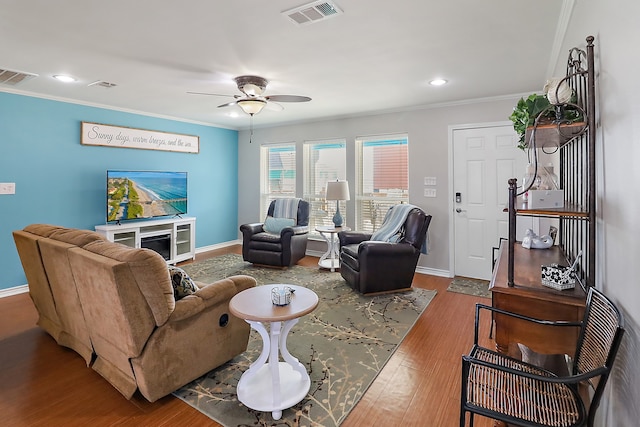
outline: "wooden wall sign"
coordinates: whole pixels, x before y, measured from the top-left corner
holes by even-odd
[[[81,131],[81,144],[85,145],[102,146],[156,150],[189,153],[199,153],[199,137],[197,136],[168,133],[166,132],[115,126],[88,122],[82,122]]]

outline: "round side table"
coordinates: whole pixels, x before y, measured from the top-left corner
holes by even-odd
[[[327,252],[322,255],[318,263],[321,268],[328,269],[332,272],[340,268],[339,251],[339,242],[336,235],[341,231],[350,231],[351,229],[345,226],[340,227],[330,226],[318,226],[314,229],[318,231],[327,243],[328,247]]]
[[[229,311],[237,317],[243,319],[262,336],[263,347],[260,355],[241,376],[237,388],[238,399],[249,408],[265,412],[272,412],[273,420],[280,420],[283,410],[294,406],[306,396],[310,388],[310,378],[305,368],[287,349],[287,336],[292,327],[298,322],[299,318],[313,311],[318,306],[318,297],[313,291],[300,286],[284,284],[275,284],[254,287],[236,294],[229,303]],[[271,289],[286,286],[294,290],[290,303],[285,306],[277,306],[271,303]],[[284,363],[278,360],[281,353]],[[269,323],[269,330],[265,327],[265,323]]]

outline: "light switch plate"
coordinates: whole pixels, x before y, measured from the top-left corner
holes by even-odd
[[[436,196],[436,189],[434,188],[425,188],[424,191],[424,197],[430,197],[435,198]]]
[[[427,186],[433,186],[437,185],[437,181],[436,177],[424,177],[424,185]]]
[[[15,183],[0,183],[0,194],[15,194]]]

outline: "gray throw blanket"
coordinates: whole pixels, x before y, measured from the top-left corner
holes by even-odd
[[[276,218],[289,218],[294,219],[297,223],[297,218],[298,204],[301,199],[297,198],[289,198],[285,199],[276,199],[275,202],[273,216]]]
[[[399,233],[410,211],[417,207],[410,204],[399,204],[391,207],[386,214],[382,226],[371,235],[371,240],[377,241],[396,242],[400,239]]]

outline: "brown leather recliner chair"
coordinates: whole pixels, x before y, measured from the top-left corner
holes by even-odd
[[[341,275],[352,288],[364,294],[371,293],[402,290],[410,288],[421,249],[426,237],[426,233],[432,217],[417,207],[410,210],[402,227],[400,239],[394,243],[383,241],[370,241],[372,234],[354,231],[343,231],[338,233],[340,247]]]
[[[284,227],[278,232],[268,232],[265,228],[265,223],[253,223],[240,225],[240,230],[243,235],[243,260],[256,264],[282,267],[286,267],[294,265],[305,256],[307,244],[309,217],[309,202],[299,199],[295,224]],[[270,203],[268,210],[268,217],[274,217],[275,200]]]

